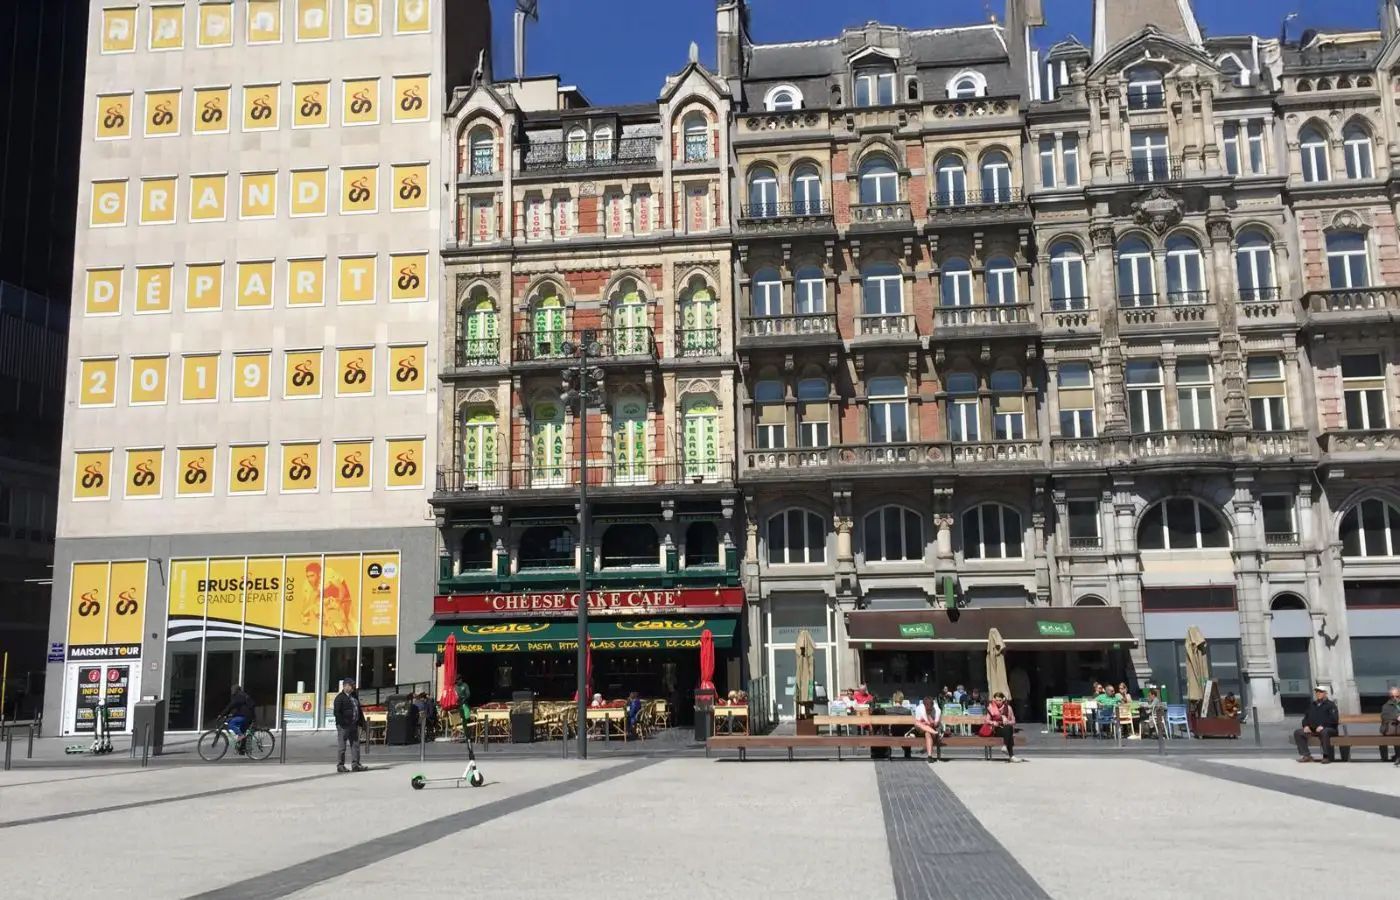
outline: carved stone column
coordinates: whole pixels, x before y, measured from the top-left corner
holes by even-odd
[[[1235,528],[1233,553],[1245,677],[1250,685],[1250,703],[1259,710],[1260,722],[1280,722],[1283,716],[1280,700],[1273,690],[1275,673],[1265,612],[1266,599],[1263,594],[1262,558],[1264,543],[1261,526],[1256,517],[1256,503],[1253,472],[1242,471],[1235,474],[1231,504]]]
[[[1102,338],[1103,362],[1102,366],[1104,417],[1102,433],[1106,435],[1125,434],[1128,430],[1124,393],[1121,344],[1119,336],[1113,252],[1115,236],[1111,224],[1101,224],[1093,227],[1090,233],[1093,247],[1093,259],[1098,297],[1098,308]]]
[[[1251,425],[1247,397],[1245,392],[1244,359],[1238,328],[1238,306],[1231,244],[1233,230],[1227,216],[1212,214],[1207,223],[1210,240],[1214,302],[1220,327],[1220,346],[1224,403],[1224,415],[1223,426],[1225,430],[1243,432],[1248,431]]]

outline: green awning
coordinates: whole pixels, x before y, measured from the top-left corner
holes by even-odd
[[[415,652],[442,654],[448,634],[456,634],[458,653],[498,653],[573,652],[577,650],[577,626],[572,620],[545,623],[437,624],[415,642]],[[737,620],[731,618],[711,619],[641,619],[589,623],[590,647],[599,651],[655,650],[660,649],[698,649],[702,631],[711,630],[716,648],[731,648]]]

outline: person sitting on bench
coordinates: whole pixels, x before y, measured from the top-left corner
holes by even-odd
[[[1009,762],[1020,762],[1024,760],[1015,756],[1014,751],[1016,718],[1010,704],[1002,692],[997,692],[986,708],[983,719],[984,723],[980,732],[984,736],[994,736],[1002,738],[1004,744],[1003,748]]]
[[[942,738],[939,726],[941,718],[941,713],[939,707],[932,696],[925,696],[914,712],[914,725],[924,736],[927,762],[932,763],[941,759]]]
[[[1338,733],[1339,719],[1338,709],[1333,701],[1328,698],[1326,688],[1318,684],[1315,688],[1315,697],[1305,713],[1300,728],[1294,731],[1295,743],[1299,752],[1299,763],[1313,762],[1308,743],[1310,736],[1316,735],[1320,742],[1322,754],[1321,762],[1328,763],[1333,762],[1332,739]]]

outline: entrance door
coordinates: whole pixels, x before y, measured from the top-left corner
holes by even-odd
[[[1306,709],[1311,699],[1312,679],[1310,661],[1310,638],[1276,638],[1274,642],[1281,704],[1286,715],[1301,715]]]
[[[139,696],[141,669],[139,661],[130,660],[117,663],[68,664],[66,672],[62,734],[94,734],[98,707],[105,704],[108,710],[108,724],[112,733],[126,733],[130,731],[130,708],[134,697]]]

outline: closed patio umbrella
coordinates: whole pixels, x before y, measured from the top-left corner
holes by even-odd
[[[700,689],[714,691],[713,678],[715,669],[714,640],[712,632],[708,629],[704,629],[701,634],[700,641]]]
[[[795,699],[799,702],[812,702],[814,690],[813,684],[815,679],[815,646],[812,638],[808,630],[804,629],[798,635],[796,646],[796,677],[797,681]]]
[[[1204,698],[1204,685],[1210,680],[1210,672],[1206,649],[1207,642],[1200,630],[1195,625],[1188,628],[1185,646],[1187,677],[1187,699],[1198,703]]]
[[[456,642],[455,634],[450,633],[446,640],[444,648],[443,671],[443,687],[439,702],[440,707],[445,710],[455,709],[460,704],[456,688],[457,675]]]
[[[994,696],[998,691],[1010,699],[1011,692],[1008,680],[1005,658],[1006,645],[997,628],[990,628],[988,634],[986,657],[986,670],[989,696]]]

